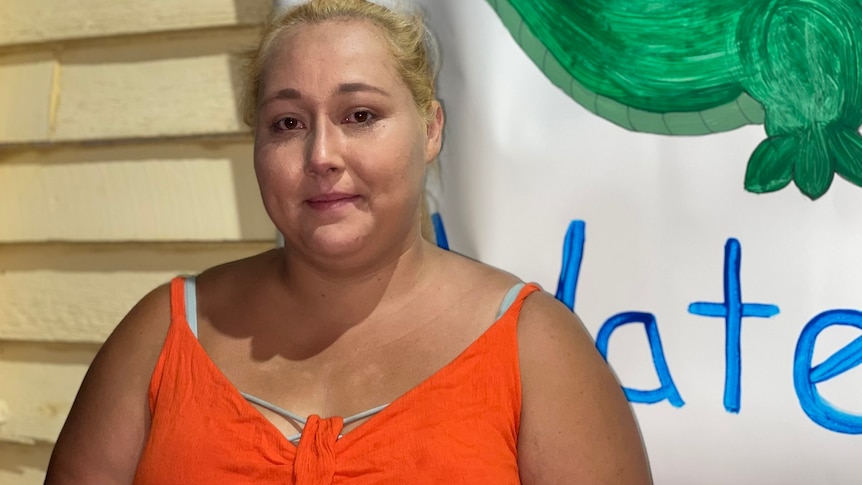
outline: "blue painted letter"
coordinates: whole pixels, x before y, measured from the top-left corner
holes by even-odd
[[[565,304],[570,310],[574,310],[579,273],[583,255],[585,238],[585,222],[581,220],[573,220],[570,224],[566,234],[564,243],[562,264],[556,294],[556,298]]]
[[[431,215],[431,221],[434,229],[436,242],[437,246],[442,249],[449,250],[449,245],[445,229],[443,222],[442,217],[439,212],[436,212]]]
[[[740,242],[732,238],[727,241],[725,248],[724,277],[724,303],[695,302],[690,304],[688,310],[692,314],[704,316],[724,318],[726,323],[726,357],[724,403],[725,409],[729,412],[738,413],[740,409],[740,400],[741,384],[740,380],[741,364],[741,322],[743,317],[750,317],[769,318],[779,313],[779,309],[776,305],[749,303],[742,303],[740,280],[741,252]]]
[[[820,332],[833,325],[842,325],[853,326],[862,329],[862,312],[851,310],[830,310],[817,315],[806,325],[800,335],[795,352],[793,371],[795,390],[803,410],[815,423],[829,430],[850,434],[862,434],[862,415],[856,415],[844,412],[836,408],[820,396],[815,385],[862,364],[862,337],[857,338],[817,366],[811,368],[815,342]]]
[[[660,387],[656,389],[647,391],[633,389],[623,386],[626,397],[631,402],[652,404],[667,399],[675,407],[682,407],[684,403],[671,377],[664,354],[656,320],[653,314],[638,312],[624,312],[616,315],[607,320],[602,326],[596,338],[596,346],[603,357],[607,360],[608,344],[611,334],[618,328],[624,325],[634,323],[640,323],[644,325],[651,351],[653,361],[660,383]]]

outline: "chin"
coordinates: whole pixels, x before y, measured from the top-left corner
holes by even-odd
[[[359,252],[366,244],[370,240],[371,231],[351,228],[339,227],[334,225],[319,227],[311,234],[304,238],[304,244],[309,252],[322,256],[337,258],[353,256]]]

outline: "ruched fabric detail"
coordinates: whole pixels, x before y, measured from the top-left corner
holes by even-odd
[[[323,419],[316,415],[311,415],[306,422],[297,450],[294,466],[294,480],[296,485],[316,485],[331,484],[335,470],[336,459],[334,448],[343,427],[343,420],[339,417]]]

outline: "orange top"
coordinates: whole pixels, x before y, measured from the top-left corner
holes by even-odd
[[[213,363],[190,330],[185,317],[183,279],[177,278],[171,282],[171,324],[149,386],[149,403],[153,422],[136,473],[134,484],[290,484],[301,485],[342,484],[355,485],[383,483],[518,484],[517,443],[521,402],[517,336],[517,320],[525,297],[539,288],[527,284],[505,314],[454,360],[339,439],[343,418],[310,416],[297,447],[290,442],[240,394]]]

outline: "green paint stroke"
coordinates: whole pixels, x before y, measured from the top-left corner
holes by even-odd
[[[858,186],[862,186],[862,50],[862,0],[489,0],[516,40],[551,81],[592,112],[630,130],[671,135],[699,135],[730,130],[749,124],[765,123],[767,137],[751,155],[745,179],[745,189],[759,194],[785,188],[791,180],[812,200],[826,193],[836,173]]]

